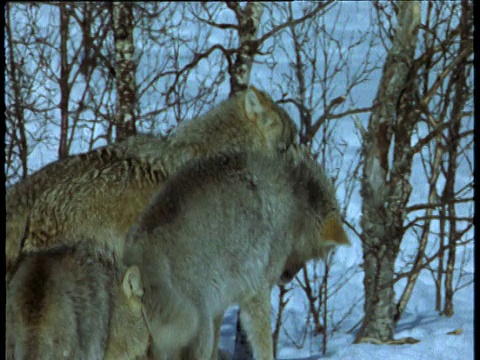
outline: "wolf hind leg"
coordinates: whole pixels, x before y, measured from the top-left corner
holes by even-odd
[[[222,359],[225,357],[224,352],[221,353],[223,357],[219,356],[220,348],[219,350],[220,334],[221,327],[223,320],[225,311],[218,316],[214,319],[213,325],[214,331],[214,335],[212,351],[211,360],[215,360]]]
[[[270,313],[271,309],[270,300],[270,292],[266,290],[262,290],[252,297],[240,303],[240,319],[252,348],[255,360],[273,360],[273,349],[271,332]]]
[[[214,343],[214,323],[212,319],[205,316],[200,322],[198,331],[196,336],[181,352],[179,360],[197,360],[199,359],[212,360],[213,349]],[[214,359],[216,360],[216,350]]]
[[[181,349],[191,342],[198,332],[200,323],[198,308],[187,298],[182,295],[174,288],[170,286],[150,286],[145,292],[142,300],[144,317],[153,340],[153,347],[155,354],[169,354],[169,356],[179,353]],[[154,355],[155,358],[163,359]]]

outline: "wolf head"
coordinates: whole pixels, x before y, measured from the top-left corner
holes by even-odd
[[[310,156],[306,147],[300,146],[295,146],[290,148],[288,154],[291,158],[289,164],[290,168],[287,172],[292,186],[292,191],[297,194],[299,203],[301,209],[297,227],[300,227],[299,231],[306,237],[308,244],[307,248],[311,251],[310,256],[315,258],[320,257],[325,257],[330,249],[339,245],[350,245],[348,237],[343,227],[339,208],[334,187],[330,180],[325,174],[321,166]]]
[[[275,151],[284,151],[292,144],[296,143],[297,128],[293,121],[285,110],[273,102],[273,100],[265,93],[252,86],[240,95],[243,99],[245,113],[247,118],[254,122],[264,136],[267,147]]]

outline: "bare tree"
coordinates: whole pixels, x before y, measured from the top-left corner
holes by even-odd
[[[363,244],[365,298],[363,323],[357,335],[356,342],[360,341],[364,338],[371,338],[386,341],[392,340],[394,328],[394,293],[392,281],[394,277],[395,263],[403,236],[403,220],[405,216],[405,209],[411,190],[409,179],[411,172],[411,152],[410,143],[413,127],[419,119],[415,112],[413,95],[415,94],[414,77],[412,70],[415,50],[417,45],[418,26],[420,21],[420,5],[416,2],[398,2],[397,25],[391,48],[388,52],[374,108],[369,119],[368,128],[363,135],[363,150],[364,162],[361,194],[363,199],[362,208],[362,246]]]
[[[420,154],[425,176],[428,180],[429,188],[425,203],[413,204],[407,207],[409,217],[406,226],[407,231],[419,229],[419,244],[408,272],[397,274],[397,279],[407,278],[407,283],[396,306],[395,320],[399,320],[407,305],[422,269],[432,269],[436,291],[436,299],[435,308],[442,313],[442,298],[445,298],[445,307],[453,291],[453,274],[457,245],[468,245],[469,241],[460,241],[473,225],[473,218],[460,219],[455,210],[459,205],[472,203],[473,198],[466,195],[472,191],[469,183],[458,190],[457,169],[460,164],[467,164],[472,160],[468,150],[473,138],[470,122],[472,117],[468,109],[472,100],[472,81],[467,81],[472,73],[472,61],[468,59],[473,55],[471,2],[453,3],[438,3],[430,0],[426,6],[426,21],[420,30],[423,40],[421,51],[414,63],[417,72],[419,101],[422,118],[419,125],[426,125],[426,135],[413,146],[413,152]],[[439,241],[437,251],[429,255],[426,250],[428,244],[432,245],[437,237]],[[436,270],[431,267],[434,260],[438,264]],[[448,253],[447,267],[444,269],[445,257]],[[445,297],[442,290],[445,275]],[[460,133],[462,127],[467,130]],[[423,211],[423,216],[417,216]],[[440,232],[433,230],[439,228]]]
[[[457,198],[455,189],[456,175],[458,166],[457,162],[461,151],[460,146],[461,134],[460,136],[461,121],[463,117],[463,111],[468,100],[469,95],[472,91],[468,87],[467,82],[467,78],[471,70],[468,58],[465,56],[458,61],[452,69],[452,74],[448,86],[451,87],[449,97],[452,101],[450,120],[450,124],[448,128],[447,143],[448,162],[446,166],[445,173],[446,184],[442,196],[441,200],[447,206],[446,214],[449,220],[449,229],[447,249],[448,253],[445,281],[445,303],[443,313],[450,317],[454,314],[453,297],[454,291],[453,276],[456,258],[456,254],[457,244],[462,235],[456,220],[456,209],[455,207]],[[473,55],[473,49],[472,45],[473,37],[473,3],[464,0],[461,5],[461,15],[459,27],[460,36],[459,53],[461,54],[467,51],[471,55]]]
[[[25,90],[20,87],[26,82],[21,79],[22,66],[25,62],[25,58],[19,59],[15,59],[15,45],[13,39],[11,21],[11,3],[5,4],[6,14],[6,39],[8,44],[6,60],[7,86],[10,85],[11,89],[6,90],[6,96],[11,97],[10,101],[11,107],[7,106],[6,113],[6,121],[10,122],[6,132],[7,141],[6,154],[6,169],[7,179],[11,168],[15,166],[14,152],[16,147],[21,166],[20,167],[20,177],[25,178],[28,173],[28,166],[27,159],[28,153],[24,114],[24,99],[22,93]]]
[[[439,270],[437,280],[437,309],[441,300],[440,284],[444,272],[449,274],[445,277],[447,293],[445,299],[452,298],[454,265],[456,257],[456,245],[463,244],[460,239],[471,227],[471,219],[459,217],[455,212],[457,203],[466,201],[455,188],[455,173],[459,162],[455,149],[459,149],[461,120],[467,118],[465,110],[471,97],[466,80],[471,71],[469,66],[473,48],[471,38],[471,14],[468,2],[462,3],[463,12],[457,11],[460,3],[442,4],[430,1],[426,6],[426,23],[419,26],[419,5],[414,3],[403,3],[395,4],[375,3],[378,14],[391,18],[386,9],[394,9],[397,15],[397,25],[394,32],[392,26],[383,28],[384,38],[393,41],[388,54],[375,107],[370,118],[368,129],[364,133],[364,179],[362,183],[363,208],[362,229],[362,242],[364,250],[365,292],[364,318],[356,342],[372,339],[382,342],[391,342],[393,338],[393,329],[408,303],[420,271],[431,266],[433,261],[438,260]],[[407,206],[412,189],[410,178],[415,154],[419,153],[423,161],[430,189],[424,204],[414,204]],[[399,254],[401,242],[406,232],[419,227],[419,245],[409,271],[396,273],[394,264]],[[427,256],[426,249],[431,235],[432,221],[440,222],[440,241],[437,253]],[[407,277],[407,284],[394,308],[393,283]],[[417,39],[416,32],[420,28],[426,41],[419,56],[413,57]],[[438,194],[440,180],[445,183],[443,194]],[[443,268],[444,258],[448,251],[447,269]],[[426,211],[424,216],[415,216],[419,211]],[[459,221],[466,225],[459,229],[456,225]],[[453,231],[445,232],[447,222],[449,230],[453,224]],[[454,19],[460,19],[456,27]],[[460,13],[465,14],[462,22]],[[449,159],[445,165],[444,158]]]
[[[260,2],[248,2],[246,6],[242,8],[239,3],[233,2],[226,2],[226,5],[234,12],[238,24],[236,28],[238,32],[239,42],[238,52],[229,70],[230,76],[231,95],[241,90],[246,89],[250,81],[250,75],[253,63],[253,58],[258,52],[258,32],[263,11],[263,4]]]
[[[133,18],[133,7],[132,3],[126,2],[115,2],[111,4],[112,8],[113,29],[115,44],[115,71],[117,87],[117,95],[115,123],[116,127],[116,138],[120,140],[130,135],[136,134],[136,129],[135,125],[136,117],[137,93],[136,78],[136,67],[134,59]]]
[[[24,89],[20,93],[24,100],[15,101],[12,96],[6,100],[8,109],[13,110],[17,104],[22,106],[23,115],[19,122],[10,110],[6,121],[13,126],[7,126],[7,133],[13,134],[12,141],[7,141],[12,150],[8,152],[15,158],[28,143],[25,159],[28,170],[34,170],[42,164],[37,157],[27,156],[37,148],[41,148],[43,153],[53,154],[45,150],[54,150],[58,157],[63,158],[70,153],[73,142],[81,143],[84,139],[93,144],[99,137],[94,128],[111,115],[102,111],[110,101],[111,86],[112,82],[107,76],[102,78],[102,71],[95,71],[99,66],[85,60],[85,47],[108,46],[108,30],[105,26],[108,17],[101,4],[82,3],[76,4],[9,4],[9,16],[17,20],[12,23],[11,43],[6,50],[16,57],[14,73],[17,79],[7,82],[12,89],[19,86]],[[21,128],[25,128],[25,140],[22,146],[16,138],[20,139],[22,134]],[[87,36],[91,30],[95,31],[97,36]],[[100,59],[96,63],[103,65],[104,61]],[[50,155],[48,161],[57,160]],[[7,177],[12,176],[9,169]],[[97,55],[89,58],[98,59]]]

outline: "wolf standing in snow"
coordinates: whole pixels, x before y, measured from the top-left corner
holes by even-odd
[[[281,277],[286,267],[298,268],[308,260],[323,257],[332,246],[349,243],[341,222],[334,189],[318,163],[291,147],[287,153],[271,155],[255,152],[241,152],[213,156],[191,163],[183,168],[167,181],[130,231],[125,243],[124,264],[139,266],[145,290],[142,301],[146,320],[155,346],[155,351],[175,353],[184,349],[183,359],[215,359],[213,348],[214,338],[213,320],[222,315],[227,307],[236,303],[240,305],[242,321],[257,360],[273,360],[270,318],[270,291]]]

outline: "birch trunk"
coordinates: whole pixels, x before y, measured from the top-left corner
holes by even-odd
[[[391,48],[388,53],[375,103],[363,141],[364,167],[361,194],[363,199],[361,224],[364,265],[364,283],[365,291],[364,318],[356,339],[356,343],[369,338],[385,342],[393,339],[395,310],[393,281],[395,264],[403,234],[403,222],[406,216],[405,209],[411,190],[409,179],[411,171],[412,150],[410,144],[413,127],[417,120],[414,97],[415,87],[412,69],[417,39],[418,26],[420,21],[420,4],[416,2],[398,2],[397,27]]]
[[[115,50],[115,72],[117,87],[117,94],[116,117],[115,121],[116,129],[116,139],[120,140],[130,135],[136,134],[135,119],[136,121],[136,98],[137,94],[136,77],[136,66],[134,61],[133,24],[133,10],[132,3],[114,2],[112,12],[114,34]]]
[[[250,81],[250,76],[254,57],[258,50],[258,46],[257,41],[259,25],[263,11],[263,4],[260,2],[248,2],[244,9],[238,3],[232,2],[227,2],[227,4],[235,13],[238,22],[239,50],[235,60],[229,70],[230,75],[231,95],[241,90],[246,89]]]

